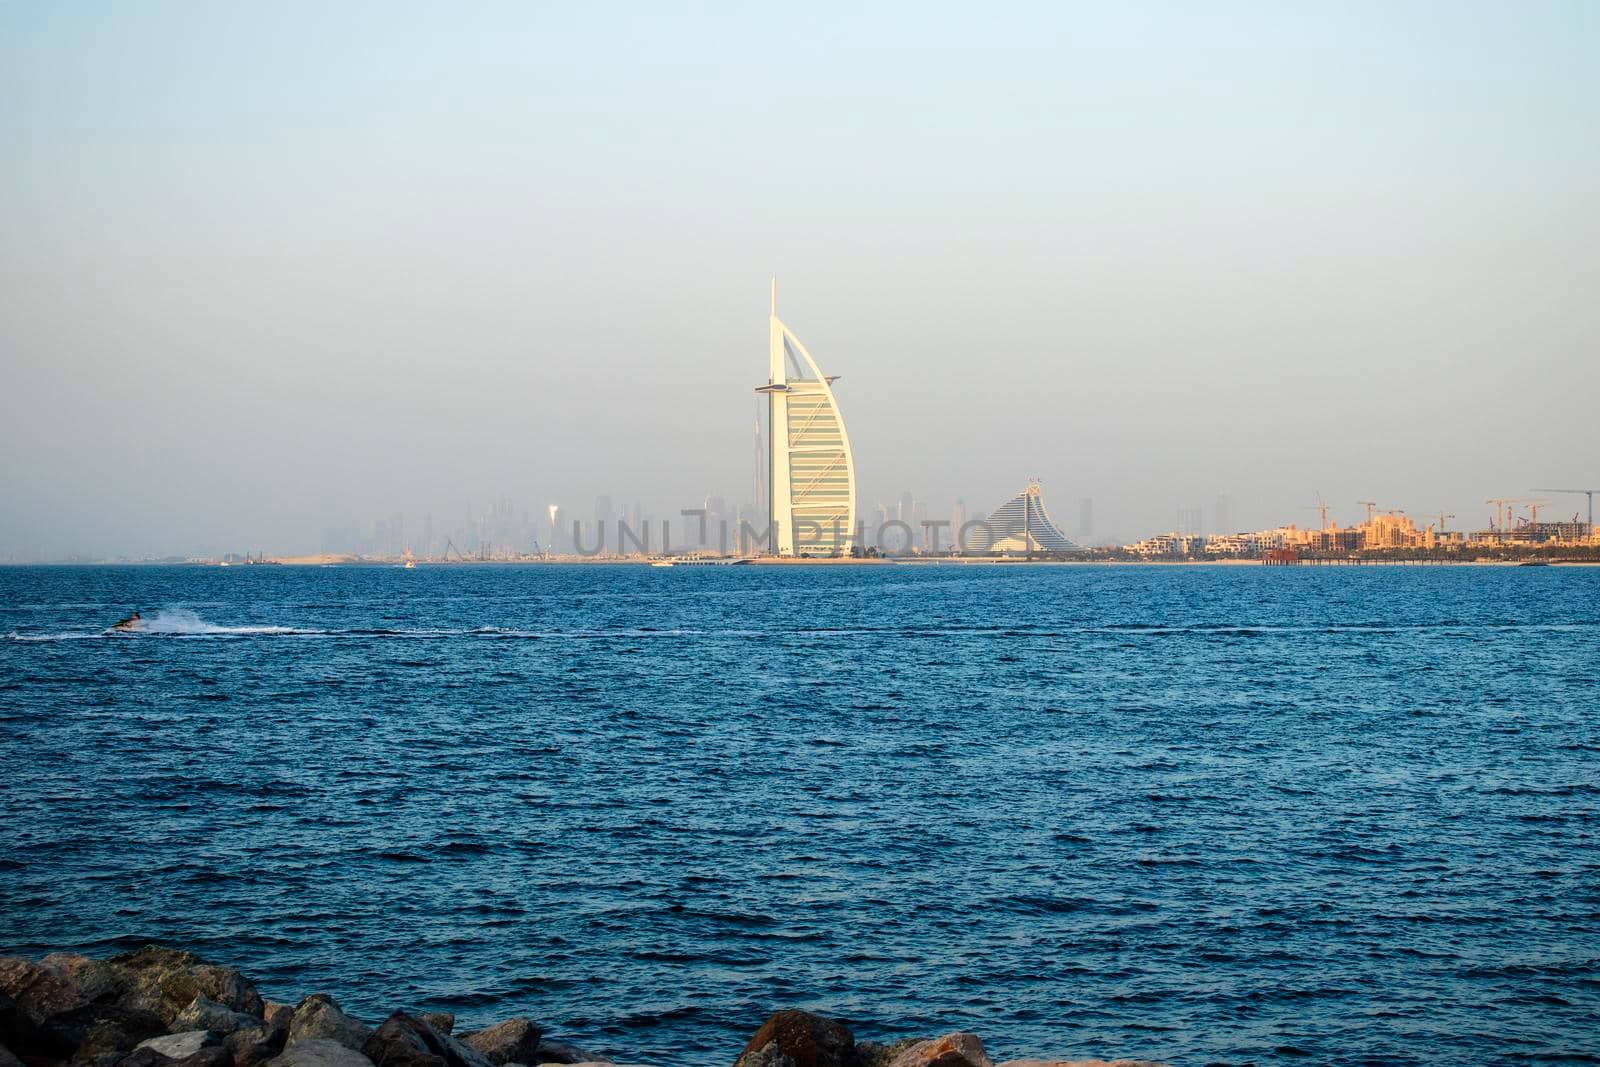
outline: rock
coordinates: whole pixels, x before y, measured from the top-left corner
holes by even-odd
[[[37,1026],[42,1026],[47,1020],[83,1007],[87,1002],[75,985],[52,970],[32,961],[18,957],[0,958],[0,993],[4,993]]]
[[[0,1043],[0,1067],[23,1067],[21,1061],[4,1045]]]
[[[540,1065],[555,1064],[572,1065],[590,1063],[610,1063],[609,1058],[565,1043],[543,1038],[538,1044],[533,1062]],[[503,1067],[513,1067],[510,1063]]]
[[[1005,1061],[997,1067],[1166,1067],[1154,1061],[1125,1059],[1107,1060],[1095,1058],[1069,1060],[1027,1058]]]
[[[14,958],[0,960],[0,1040],[22,1057],[62,1060],[73,1058],[87,1062],[102,1054],[127,1052],[147,1038],[167,1032],[167,1021],[146,1010],[117,1001],[115,986],[96,980],[92,987],[102,995],[91,1000],[80,986],[61,976],[66,973],[89,975],[94,966],[57,957],[51,966]]]
[[[211,1045],[181,1059],[174,1059],[163,1055],[152,1048],[142,1047],[115,1061],[106,1061],[113,1067],[232,1067],[232,1061],[227,1049],[220,1045]]]
[[[783,1010],[769,1017],[747,1044],[735,1062],[735,1067],[852,1067],[854,1060],[854,1039],[849,1029],[837,1021],[799,1010]]]
[[[447,1035],[440,1034],[419,1018],[397,1011],[384,1021],[363,1048],[364,1055],[381,1067],[493,1067],[489,1060],[479,1051]]]
[[[0,1043],[9,1048],[24,1051],[35,1048],[39,1044],[40,1034],[38,1025],[18,1003],[6,992],[0,990]]]
[[[890,1067],[993,1067],[981,1041],[974,1033],[955,1032],[929,1040],[916,1043],[897,1054],[890,1062]]]
[[[288,1045],[282,1054],[269,1061],[267,1067],[372,1067],[371,1061],[364,1055],[328,1038],[310,1037]]]
[[[305,998],[294,1008],[288,1031],[287,1046],[291,1048],[302,1041],[313,1039],[328,1039],[355,1051],[360,1051],[372,1032],[370,1027],[344,1014],[332,997],[324,994],[315,994]]]
[[[856,1067],[885,1067],[903,1051],[926,1040],[925,1038],[912,1037],[889,1042],[863,1041],[856,1043]]]
[[[255,1028],[261,1025],[262,1019],[256,1016],[232,1010],[200,993],[172,1022],[173,1030],[206,1030],[221,1034],[230,1034],[236,1031]]]
[[[503,1065],[514,1062],[528,1064],[540,1063],[538,1051],[542,1034],[540,1028],[526,1017],[516,1017],[479,1031],[464,1035],[461,1040],[488,1059],[493,1065]]]
[[[372,1034],[361,1049],[376,1067],[447,1067],[447,1061],[441,1053],[435,1051],[439,1038],[426,1024],[398,1010],[389,1016]]]
[[[218,1036],[204,1029],[197,1029],[151,1038],[140,1043],[135,1050],[148,1049],[172,1059],[186,1059],[206,1048],[218,1046],[221,1042]]]
[[[286,1028],[292,1019],[295,1006],[270,1000],[264,1001],[263,1018],[268,1025],[274,1025],[281,1022]]]
[[[152,1012],[124,1007],[117,1004],[93,1004],[55,1020],[52,1024],[57,1034],[76,1045],[71,1060],[82,1067],[102,1067],[102,1060],[114,1061],[134,1049],[145,1040],[165,1034],[167,1030],[165,1022]]]
[[[259,1067],[283,1052],[288,1034],[287,1022],[282,1021],[246,1029],[239,1029],[228,1035],[224,1042],[232,1054],[235,1067]]]
[[[44,957],[39,961],[41,966],[76,986],[79,975],[93,967],[95,961],[84,955],[65,952],[55,952]]]
[[[110,974],[94,974],[97,966],[92,964],[80,973],[80,980],[87,976],[103,985],[117,987],[118,998],[124,1005],[152,1010],[170,1024],[200,994],[232,1010],[261,1018],[264,1004],[253,986],[236,969],[208,964],[193,954],[155,945],[150,945],[136,951],[115,956],[99,967],[109,968]]]
[[[428,1025],[435,1033],[446,1036],[450,1035],[453,1029],[455,1018],[454,1014],[449,1012],[425,1012],[417,1014],[417,1018]]]

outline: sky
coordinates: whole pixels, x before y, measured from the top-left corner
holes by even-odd
[[[503,495],[535,513],[551,502],[587,514],[601,493],[671,513],[713,494],[749,497],[756,385],[765,382],[769,275],[777,274],[780,314],[831,375],[853,443],[861,511],[910,489],[937,514],[993,507],[1035,476],[1070,535],[1080,498],[1093,497],[1097,540],[1158,533],[1227,492],[1238,528],[1312,522],[1318,493],[1343,523],[1361,517],[1360,499],[1482,527],[1493,497],[1530,497],[1532,487],[1599,486],[1600,6],[1590,3],[972,4],[76,3],[0,1],[0,560],[108,554],[316,550],[325,528],[398,512],[453,517]]]

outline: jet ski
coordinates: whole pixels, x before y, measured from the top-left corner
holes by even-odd
[[[117,622],[112,628],[113,630],[127,632],[135,630],[142,617],[137,610],[127,617]]]

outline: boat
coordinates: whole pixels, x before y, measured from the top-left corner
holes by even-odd
[[[124,632],[131,632],[137,629],[138,624],[142,618],[141,614],[137,610],[130,615],[114,624],[111,629]]]
[[[665,568],[674,566],[673,561],[663,560],[652,560],[649,564],[653,567],[660,567]]]

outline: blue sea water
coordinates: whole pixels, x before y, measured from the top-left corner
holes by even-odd
[[[995,1054],[1138,1055],[1176,1063],[1483,1063],[1600,1061],[1600,568],[807,567],[477,566],[414,568],[0,568],[0,953],[110,952],[158,939],[240,967],[278,1000],[326,989],[371,1018],[397,1007],[456,1010],[466,1024],[528,1013],[555,1035],[638,1062],[725,1065],[770,1010],[799,1005],[847,1019],[860,1039],[974,1029]],[[148,616],[142,633],[104,632],[134,607]]]

